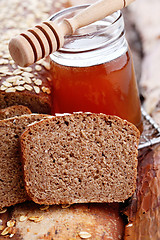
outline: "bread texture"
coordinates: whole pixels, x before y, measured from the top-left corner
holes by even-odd
[[[30,109],[25,106],[21,105],[13,105],[13,106],[3,109],[0,110],[0,120],[7,119],[15,116],[19,116],[27,114],[31,114],[31,113]]]
[[[21,135],[21,147],[24,170],[24,177],[27,193],[34,202],[41,204],[65,204],[95,202],[120,202],[130,197],[134,192],[136,187],[137,165],[137,150],[140,134],[136,127],[132,124],[115,116],[107,116],[103,114],[96,114],[78,113],[64,116],[59,116],[48,119],[32,125]]]
[[[35,114],[31,114],[29,115],[25,115],[4,120],[0,120],[0,137],[1,141],[0,148],[0,167],[1,171],[0,178],[0,208],[13,205],[17,203],[24,202],[28,197],[25,190],[23,178],[23,170],[20,158],[20,149],[19,138],[20,134],[24,131],[28,124],[30,124],[35,121],[38,121],[45,117],[45,115]]]

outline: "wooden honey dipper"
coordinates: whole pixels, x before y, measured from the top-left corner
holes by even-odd
[[[67,35],[72,35],[77,29],[88,25],[94,22],[102,19],[116,11],[121,9],[129,5],[129,4],[135,0],[101,0],[86,8],[73,17],[69,19],[65,19],[59,24],[57,24],[53,21],[47,21],[42,23],[11,39],[9,43],[9,50],[11,55],[13,59],[18,65],[22,67],[26,67],[43,58],[54,52],[63,46],[64,42],[64,37]]]

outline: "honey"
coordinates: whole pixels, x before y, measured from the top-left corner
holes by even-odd
[[[124,35],[119,35],[116,39],[117,33],[107,32],[110,26],[104,28],[104,24],[101,22],[96,25],[101,26],[99,34],[95,34],[95,25],[88,29],[86,28],[77,35],[67,39],[63,49],[59,51],[51,56],[51,67],[53,86],[53,100],[52,113],[71,113],[79,111],[110,114],[118,116],[131,122],[134,124],[142,131],[141,113],[139,97],[131,53]],[[121,14],[119,11],[119,19],[116,21],[121,21],[121,27],[119,31],[122,31],[123,27],[123,19]],[[110,19],[112,27],[114,24]],[[113,41],[109,40],[113,38],[115,39]],[[89,30],[91,34],[87,34]]]

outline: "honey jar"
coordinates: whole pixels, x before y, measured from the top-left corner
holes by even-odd
[[[53,100],[52,113],[71,113],[79,111],[110,114],[118,116],[131,122],[136,125],[139,130],[142,131],[142,127],[140,103],[139,96],[131,52],[125,37],[124,20],[121,11],[117,11],[104,19],[91,24],[76,31],[74,35],[65,37],[65,42],[63,47],[56,52],[50,55],[53,89]],[[83,5],[69,8],[57,13],[50,18],[58,23],[62,21],[62,19],[71,17],[79,11],[87,7],[87,5]]]

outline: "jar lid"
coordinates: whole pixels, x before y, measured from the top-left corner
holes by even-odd
[[[107,61],[110,61],[122,55],[126,50],[126,42],[122,37],[124,34],[124,22],[121,11],[117,11],[111,15],[101,20],[84,27],[77,30],[74,35],[70,36],[66,36],[63,47],[56,52],[50,55],[51,59],[52,60],[62,65],[82,67],[95,65],[103,63]],[[69,18],[74,16],[79,11],[89,6],[90,5],[83,5],[69,8],[61,11],[53,15],[49,20],[54,21],[58,24],[65,18]]]

